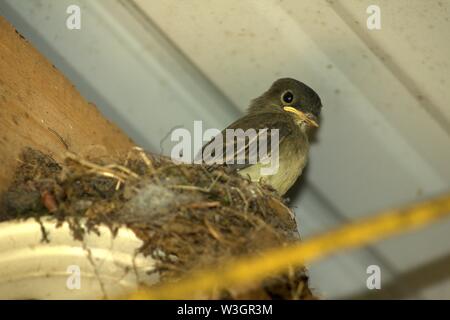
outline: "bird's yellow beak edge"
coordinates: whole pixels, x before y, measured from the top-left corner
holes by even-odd
[[[299,119],[306,122],[311,125],[315,127],[319,127],[318,123],[314,120],[309,117],[304,113],[294,108],[289,106],[282,107],[285,111],[294,113]]]

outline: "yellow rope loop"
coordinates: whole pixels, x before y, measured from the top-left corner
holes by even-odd
[[[317,260],[340,250],[358,247],[403,232],[420,227],[450,215],[450,193],[406,208],[386,211],[374,216],[360,220],[324,234],[316,236],[294,245],[268,250],[264,254],[240,259],[214,269],[209,269],[195,272],[188,277],[175,283],[161,285],[139,291],[128,298],[130,299],[190,299],[195,298],[197,294],[234,286],[243,286],[258,282],[269,276],[286,271],[293,265],[300,266]]]

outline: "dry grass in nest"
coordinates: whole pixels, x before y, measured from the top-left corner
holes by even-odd
[[[193,269],[221,263],[226,260],[244,255],[254,254],[271,247],[281,246],[299,239],[296,223],[291,212],[284,204],[282,199],[269,187],[253,183],[237,174],[220,167],[211,168],[199,165],[175,164],[167,158],[151,156],[136,148],[130,152],[126,160],[121,164],[92,159],[83,159],[69,153],[63,165],[58,164],[50,157],[30,148],[23,152],[14,182],[3,196],[0,211],[0,220],[38,218],[49,215],[59,222],[68,222],[75,238],[81,239],[86,232],[97,232],[98,224],[106,224],[114,231],[121,226],[128,226],[145,243],[140,250],[147,255],[151,255],[157,262],[157,270],[163,281],[175,281]],[[309,299],[314,298],[309,289],[305,268],[299,268],[287,274],[267,279],[250,292],[242,293],[229,288],[215,297],[224,298],[258,298]],[[44,232],[44,240],[49,240]]]

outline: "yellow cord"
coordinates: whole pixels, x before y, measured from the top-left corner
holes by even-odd
[[[375,216],[363,219],[357,222],[351,223],[335,230],[311,238],[293,245],[272,249],[267,251],[261,255],[247,257],[227,263],[214,269],[209,269],[193,273],[188,277],[175,283],[159,285],[149,289],[141,290],[130,296],[129,299],[194,299],[198,293],[207,293],[215,290],[237,286],[241,287],[260,281],[269,276],[287,271],[292,266],[300,266],[317,260],[325,256],[340,250],[358,247],[399,233],[423,226],[450,214],[450,194],[443,196],[402,209],[385,211]]]

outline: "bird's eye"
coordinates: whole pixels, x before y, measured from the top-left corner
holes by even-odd
[[[283,93],[282,97],[282,101],[285,103],[289,104],[293,102],[294,97],[293,93],[289,91],[285,91],[287,92]]]

